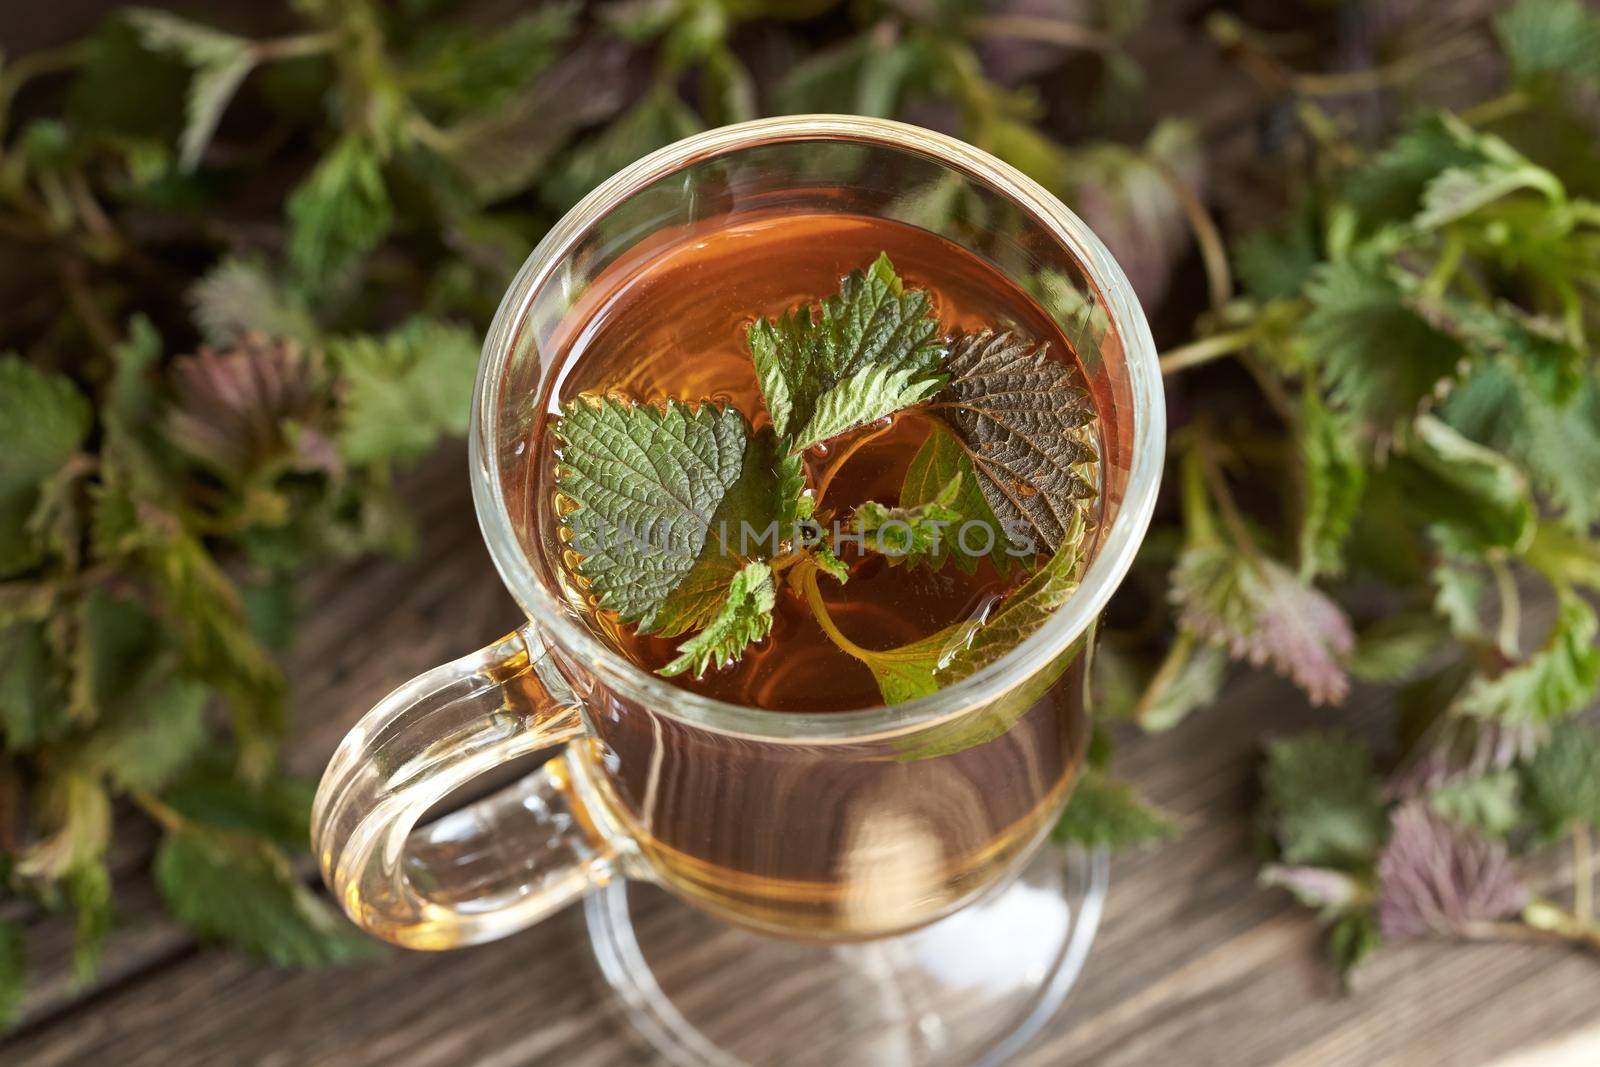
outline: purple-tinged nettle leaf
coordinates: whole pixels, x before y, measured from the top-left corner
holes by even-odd
[[[1275,561],[1213,542],[1196,544],[1185,550],[1173,572],[1171,598],[1180,608],[1180,624],[1216,644],[1226,645],[1233,657],[1258,665],[1267,663],[1302,687],[1314,702],[1340,704],[1348,692],[1349,680],[1341,661],[1354,650],[1354,633],[1346,615],[1330,598]]]
[[[242,481],[267,470],[336,471],[340,461],[326,432],[331,413],[331,400],[321,359],[292,342],[250,333],[229,349],[201,348],[196,354],[175,359],[170,374],[176,401],[166,424],[167,437],[175,446],[228,481]]]
[[[1392,834],[1378,862],[1378,922],[1384,937],[1398,939],[1432,936],[1454,936],[1469,931],[1474,924],[1495,921],[1518,913],[1528,904],[1529,892],[1519,879],[1504,847],[1472,833],[1458,830],[1418,800],[1401,805],[1392,815]]]

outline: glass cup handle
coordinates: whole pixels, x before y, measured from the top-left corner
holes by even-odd
[[[587,823],[564,788],[565,761],[557,758],[529,775],[418,830],[415,825],[430,807],[474,778],[517,757],[568,742],[584,734],[577,703],[570,693],[554,696],[535,670],[544,648],[530,624],[480,651],[432,669],[396,689],[364,716],[336,750],[319,785],[312,814],[312,843],[325,879],[346,912],[361,927],[392,942],[414,949],[443,949],[495,939],[539,921],[610,878],[615,850]]]

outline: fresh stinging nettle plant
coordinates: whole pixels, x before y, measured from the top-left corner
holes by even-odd
[[[1060,144],[1046,125],[1088,134],[1137,109],[1139,72],[1122,51],[1140,5],[1088,4],[1085,26],[1015,15],[966,0],[930,5],[651,0],[601,5],[547,4],[504,25],[481,25],[443,3],[293,2],[275,34],[245,36],[156,11],[128,10],[86,41],[0,63],[0,242],[31,267],[9,277],[0,384],[0,861],[7,894],[75,913],[85,977],[113,920],[111,839],[131,804],[161,829],[154,874],[173,915],[196,932],[283,963],[317,964],[364,954],[291,859],[303,847],[307,788],[274,769],[285,685],[273,655],[293,630],[293,576],[311,562],[402,545],[407,529],[390,487],[394,470],[463,425],[478,333],[507,279],[546,226],[598,180],[647,151],[702,127],[776,111],[854,111],[943,125],[1020,167],[1071,202],[1108,241],[1154,308],[1196,222],[1216,305],[1198,340],[1173,352],[1177,526],[1160,515],[1143,569],[1171,582],[1179,626],[1162,656],[1115,632],[1098,662],[1103,714],[1162,729],[1215,697],[1230,657],[1274,665],[1319,698],[1337,702],[1353,676],[1396,690],[1402,710],[1386,774],[1365,746],[1342,732],[1316,733],[1272,745],[1265,776],[1276,860],[1266,873],[1330,916],[1339,957],[1352,962],[1383,934],[1595,938],[1585,883],[1570,908],[1531,898],[1506,854],[1565,833],[1585,869],[1600,743],[1571,716],[1593,698],[1600,404],[1589,346],[1596,300],[1594,116],[1600,29],[1578,0],[1528,0],[1464,32],[1468,53],[1497,41],[1512,75],[1505,94],[1459,115],[1425,114],[1368,151],[1344,137],[1346,113],[1319,108],[1322,96],[1403,89],[1463,46],[1459,39],[1354,75],[1297,75],[1240,25],[1214,20],[1214,36],[1288,102],[1316,149],[1315,179],[1285,227],[1231,248],[1246,295],[1234,300],[1224,254],[1198,203],[1199,138],[1181,119],[1161,123],[1143,146]],[[1060,828],[1070,839],[1115,845],[1158,839],[1173,826],[1105,772],[1109,731]],[[0,1016],[20,1005],[25,967],[20,924],[0,919]],[[1555,591],[1555,627],[1526,642],[1517,605],[1532,581]],[[1240,412],[1243,430],[1182,417],[1190,394]],[[1296,514],[1280,523],[1242,488],[1279,479]],[[1249,375],[1187,368],[1232,355]],[[1302,185],[1289,154],[1274,160],[1282,187]],[[1040,102],[1070,82],[1071,115]],[[1430,878],[1439,869],[1476,872],[1469,886]]]
[[[27,971],[57,962],[25,959],[24,916],[40,906],[76,917],[78,976],[89,979],[115,918],[114,886],[148,863],[171,915],[192,932],[282,964],[315,965],[363,957],[371,950],[311,888],[304,852],[310,786],[278,768],[287,686],[276,658],[294,632],[296,575],[314,563],[404,548],[411,534],[392,487],[396,471],[465,427],[478,338],[515,267],[549,225],[598,181],[644,153],[703,127],[754,117],[757,107],[819,109],[816,92],[850,91],[845,110],[900,110],[915,101],[959,103],[969,137],[1060,151],[1030,127],[1027,94],[989,81],[957,15],[861,11],[892,22],[902,60],[877,68],[860,46],[875,32],[818,49],[803,42],[848,27],[833,3],[674,0],[597,5],[551,2],[496,25],[467,4],[297,0],[279,8],[241,4],[271,32],[241,33],[151,9],[125,8],[86,40],[0,60],[0,263],[8,289],[0,345],[0,897],[0,1021],[21,1009]],[[746,60],[766,45],[807,53],[792,77],[773,78],[790,63]],[[1108,203],[1121,204],[1119,177],[1102,168]],[[1107,23],[1107,42],[1130,27]],[[1107,145],[1105,160],[1133,158]]]

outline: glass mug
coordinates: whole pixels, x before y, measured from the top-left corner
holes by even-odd
[[[1164,450],[1163,397],[1153,341],[1128,281],[1099,240],[1052,195],[1007,164],[952,138],[900,123],[843,116],[796,116],[715,129],[667,147],[617,173],[574,208],[533,251],[502,302],[483,348],[470,442],[473,496],[490,555],[529,622],[492,646],[425,673],[389,695],[360,721],[333,755],[316,796],[312,832],[323,875],[346,911],[362,928],[405,947],[439,950],[504,937],[583,897],[602,968],[630,1017],[665,1058],[679,1064],[1001,1063],[1052,1015],[1082,965],[1104,892],[1106,859],[1046,844],[1083,760],[1088,734],[1085,682],[1094,622],[1131,563],[1152,513]],[[919,225],[977,253],[1032,293],[1073,343],[1101,414],[1102,507],[1094,552],[1075,595],[1024,642],[990,667],[929,697],[889,707],[830,713],[782,713],[735,706],[679,689],[626,660],[596,636],[561,566],[544,424],[560,392],[572,337],[639,263],[704,228],[773,212],[841,212]],[[519,757],[556,748],[559,754],[512,784],[419,828],[424,813],[477,777]],[[717,1005],[748,1000],[777,981],[786,1025],[730,1018]],[[692,974],[671,963],[684,944],[709,946]],[[664,889],[675,901],[640,902]]]

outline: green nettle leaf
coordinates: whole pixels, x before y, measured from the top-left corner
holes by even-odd
[[[796,443],[792,447],[796,452],[887,416],[925,400],[939,388],[939,382],[922,377],[922,372],[912,368],[892,369],[882,366],[869,366],[839,381],[818,397],[810,418],[793,436]]]
[[[197,326],[208,343],[219,346],[232,345],[249,333],[260,333],[269,337],[295,340],[305,344],[315,344],[319,338],[319,330],[300,296],[282,287],[263,264],[253,260],[228,257],[221,260],[190,288],[189,297]]]
[[[1343,569],[1343,547],[1361,503],[1366,481],[1366,470],[1356,444],[1356,429],[1326,408],[1316,390],[1308,388],[1301,406],[1297,433],[1304,480],[1305,502],[1299,537],[1300,577],[1308,582],[1320,574],[1340,574]]]
[[[7,1027],[14,1020],[24,998],[27,981],[27,962],[26,939],[22,926],[0,917],[0,1027]]]
[[[937,671],[940,682],[947,685],[965,678],[990,665],[1031,636],[1077,589],[1083,566],[1087,525],[1085,518],[1080,514],[1072,517],[1055,553],[1026,583],[1010,594],[956,654]]]
[[[316,782],[277,774],[258,782],[241,781],[228,754],[214,751],[196,760],[162,793],[163,802],[188,820],[219,831],[251,837],[262,837],[289,851],[306,850]]]
[[[157,854],[154,869],[157,885],[170,912],[202,939],[220,941],[249,954],[283,966],[312,968],[371,959],[383,952],[380,944],[354,927],[301,883],[285,855],[262,839],[220,833],[197,825],[167,833]]]
[[[1216,700],[1226,676],[1229,658],[1226,650],[1220,646],[1198,640],[1195,632],[1185,629],[1179,632],[1166,656],[1133,706],[1132,716],[1143,729],[1158,732],[1174,727],[1196,709],[1210,705]]]
[[[1032,543],[1035,551],[1056,552],[1094,494],[1096,453],[1087,430],[1095,412],[1074,368],[1050,358],[1046,346],[1034,347],[1013,335],[985,330],[956,337],[945,365],[951,380],[935,398],[933,408],[950,426],[971,460],[982,495],[1013,541]]]
[[[872,650],[841,642],[841,647],[872,671],[887,705],[926,696],[967,677],[994,662],[1028,638],[1078,588],[1086,524],[1079,517],[1056,555],[1023,585],[1006,597],[988,620],[965,620],[916,642],[884,650]],[[1002,707],[993,708],[952,732],[922,744],[901,758],[922,758],[959,750],[1003,733],[1031,705],[1031,700],[1007,699]]]
[[[865,502],[856,508],[853,518],[854,529],[862,535],[865,548],[889,557],[891,562],[925,560],[943,547],[943,540],[957,536],[955,527],[962,517],[961,512],[952,507],[961,490],[961,480],[958,474],[935,494],[933,498],[911,506],[889,507],[874,501]]]
[[[1478,832],[1490,838],[1504,839],[1522,823],[1519,779],[1514,771],[1505,770],[1476,775],[1465,775],[1450,779],[1426,795],[1431,810],[1456,824]]]
[[[85,441],[93,418],[88,402],[68,378],[34,368],[15,354],[0,355],[0,433],[7,444],[0,451],[0,578],[23,572],[41,561],[42,549],[28,530],[28,523],[38,505],[42,484],[64,466]]]
[[[191,171],[198,163],[235,91],[257,62],[258,54],[250,41],[182,18],[168,12],[144,8],[133,8],[125,14],[148,48],[176,55],[193,67],[186,102],[186,120],[180,143],[180,166]]]
[[[394,224],[394,209],[383,174],[380,152],[369,140],[348,134],[334,146],[302,184],[288,198],[286,208],[290,224],[288,255],[297,277],[305,287],[312,290],[347,273],[385,238]]]
[[[1381,785],[1369,751],[1361,743],[1339,734],[1314,731],[1272,742],[1268,747],[1263,779],[1273,832],[1284,860],[1289,863],[1345,867],[1365,865],[1375,859],[1387,835],[1388,824]]]
[[[540,187],[543,198],[558,210],[565,211],[612,174],[649,153],[703,129],[701,118],[670,89],[660,89],[646,94],[632,107],[606,126],[598,135],[573,149],[555,163]]]
[[[556,59],[576,31],[581,5],[574,0],[549,3],[500,25],[482,29],[462,30],[440,25],[418,40],[415,54],[407,58],[408,78],[415,94],[432,108],[449,114],[480,113],[495,109]]]
[[[1452,635],[1464,642],[1493,643],[1488,622],[1488,607],[1491,594],[1491,577],[1487,568],[1464,558],[1445,555],[1429,574],[1434,588],[1432,604],[1434,612],[1446,621]]]
[[[1322,259],[1318,220],[1308,201],[1294,211],[1279,228],[1255,230],[1232,242],[1231,252],[1234,268],[1245,291],[1259,300],[1266,301],[1292,297],[1298,294]]]
[[[1398,614],[1381,619],[1361,631],[1357,637],[1355,648],[1345,664],[1352,675],[1367,682],[1394,684],[1411,681],[1447,644],[1452,631],[1435,616],[1421,612]],[[1473,624],[1481,623],[1481,618],[1474,613]]]
[[[1354,648],[1354,635],[1346,616],[1336,603],[1276,561],[1236,550],[1219,542],[1195,543],[1184,551],[1171,575],[1171,600],[1180,607],[1180,625],[1215,644],[1225,646],[1233,657],[1257,665],[1268,664],[1300,686],[1315,703],[1341,703],[1350,685],[1342,661]]]
[[[1547,836],[1553,837],[1566,832],[1574,825],[1600,830],[1600,736],[1591,725],[1569,720],[1555,725],[1548,740],[1525,766],[1525,778],[1529,802]]]
[[[1497,449],[1519,463],[1573,531],[1585,532],[1600,519],[1600,494],[1593,490],[1600,481],[1600,383],[1590,374],[1565,402],[1550,398],[1509,367],[1490,364],[1477,369],[1451,393],[1440,415],[1465,436]]]
[[[747,337],[765,402],[775,429],[791,452],[799,452],[819,442],[928,398],[939,387],[938,369],[945,352],[927,293],[905,287],[886,255],[881,255],[867,271],[854,271],[842,280],[839,294],[816,305],[802,305],[775,319],[759,319],[748,328]]]
[[[1600,85],[1600,18],[1580,0],[1521,0],[1495,17],[1494,29],[1515,77],[1525,87],[1536,88],[1547,79],[1566,76]]]
[[[1441,173],[1456,168],[1469,168],[1487,161],[1474,143],[1471,129],[1445,112],[1431,111],[1420,114],[1398,138],[1364,165],[1350,172],[1343,186],[1344,197],[1374,227],[1411,217],[1418,211],[1425,188]]]
[[[1468,167],[1452,168],[1443,172],[1429,182],[1423,194],[1423,208],[1413,221],[1419,228],[1434,229],[1459,220],[1515,192],[1529,190],[1541,193],[1553,203],[1565,201],[1565,191],[1560,181],[1547,170],[1533,164],[1503,141],[1490,135],[1478,134],[1477,141],[1489,157],[1485,162]]]
[[[42,743],[58,740],[72,727],[66,711],[68,701],[64,675],[53,654],[44,623],[20,622],[0,628],[0,726],[7,750],[20,753]]]
[[[1074,843],[1090,848],[1119,849],[1154,844],[1174,836],[1179,830],[1179,824],[1169,815],[1145,801],[1131,784],[1108,777],[1102,770],[1088,769],[1081,776],[1053,833],[1054,840],[1064,843]]]
[[[1548,722],[1582,710],[1600,689],[1600,646],[1595,642],[1600,629],[1595,610],[1576,594],[1566,593],[1561,597],[1557,618],[1544,645],[1524,662],[1492,678],[1475,678],[1462,695],[1458,705],[1463,714],[1512,722]]]
[[[1336,967],[1347,977],[1363,961],[1382,944],[1383,937],[1372,910],[1367,908],[1343,916],[1330,927],[1328,938],[1328,950]]]
[[[112,886],[109,871],[104,861],[78,865],[63,878],[63,887],[75,919],[74,972],[79,983],[87,983],[93,979],[114,919],[112,903]]]
[[[123,790],[157,790],[205,747],[208,741],[204,718],[207,690],[197,681],[175,672],[176,659],[155,619],[136,603],[97,592],[88,596],[79,637],[87,661],[89,696],[98,718],[98,728],[84,743],[81,758],[85,766],[101,771]]]
[[[468,422],[480,348],[471,331],[457,325],[418,318],[380,338],[365,336],[337,338],[329,343],[329,356],[344,378],[344,413],[338,442],[341,454],[353,464],[412,460],[426,454],[443,436],[464,434]]]
[[[738,660],[749,645],[762,639],[771,631],[776,595],[771,568],[766,562],[747,563],[733,579],[722,607],[700,633],[678,647],[679,655],[658,671],[667,676],[690,672],[699,679],[712,667],[722,668]]]
[[[949,627],[919,641],[885,650],[852,649],[848,650],[870,670],[878,684],[885,704],[901,703],[934,694],[940,688],[939,674],[967,644],[980,626],[979,621],[973,620]]]
[[[779,458],[771,432],[752,435],[744,416],[734,409],[703,404],[693,410],[683,404],[633,405],[614,400],[581,398],[565,404],[556,431],[562,442],[557,488],[579,506],[564,521],[573,534],[571,544],[583,558],[578,569],[603,607],[644,632],[672,636],[707,625],[723,610],[731,586],[753,554],[776,555],[781,535],[776,521],[784,509],[779,486],[793,487],[795,481],[779,475]]]
[[[1381,432],[1388,432],[1399,419],[1412,415],[1438,382],[1453,373],[1461,352],[1458,342],[1436,330],[1405,305],[1401,288],[1384,273],[1352,261],[1320,266],[1306,289],[1312,306],[1302,330],[1307,356],[1330,386],[1335,403]]]
[[[951,559],[967,574],[975,573],[979,560],[986,555],[1003,574],[1018,557],[1012,554],[1014,545],[983,495],[971,457],[956,436],[941,422],[932,422],[930,432],[909,463],[901,488],[900,507],[911,510],[933,503],[952,512],[949,525],[920,558],[936,571]],[[937,503],[951,485],[956,487],[954,494]]]
[[[1435,417],[1426,414],[1413,421],[1412,433],[1403,446],[1404,460],[1395,466],[1410,505],[1429,518],[1430,527],[1448,552],[1478,555],[1498,548],[1520,554],[1531,542],[1535,528],[1535,510],[1527,478],[1510,460],[1491,449],[1475,443]]]

